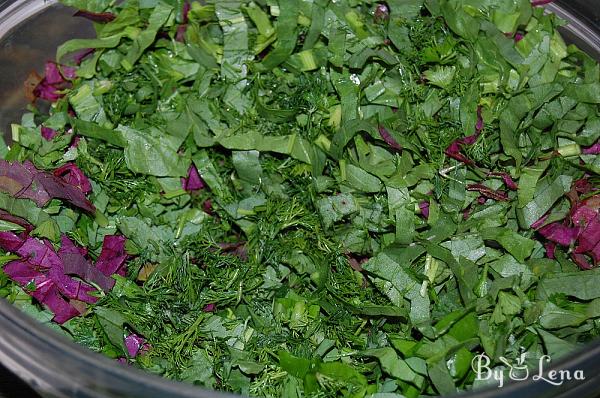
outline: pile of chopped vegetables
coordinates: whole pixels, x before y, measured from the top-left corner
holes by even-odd
[[[190,2],[178,0],[62,0],[94,23],[98,38],[64,42],[28,96],[37,99],[19,125],[13,125],[11,146],[0,146],[0,295],[74,341],[130,366],[208,388],[254,396],[284,397],[411,397],[448,394],[478,386],[470,360],[484,352],[496,369],[523,355],[531,365],[546,353],[556,360],[600,334],[600,68],[596,61],[563,41],[557,30],[563,22],[528,0],[275,0]],[[38,105],[51,103],[49,113]]]

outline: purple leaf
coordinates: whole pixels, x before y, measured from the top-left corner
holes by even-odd
[[[375,22],[382,22],[388,20],[389,20],[389,15],[390,13],[389,8],[385,3],[382,3],[378,4],[374,12],[374,18]]]
[[[57,131],[47,127],[41,126],[41,134],[44,139],[48,141],[51,141],[58,133]]]
[[[105,275],[109,276],[125,269],[124,265],[128,256],[125,250],[126,239],[124,236],[108,235],[104,237],[102,249],[101,253],[96,262],[96,268]]]
[[[542,236],[550,241],[557,243],[563,246],[568,246],[575,242],[580,232],[579,228],[569,227],[557,222],[543,226],[538,231]]]
[[[598,215],[584,229],[579,237],[577,246],[574,251],[575,254],[589,254],[593,259],[595,264],[600,263],[600,215]]]
[[[466,145],[473,145],[477,140],[480,134],[484,127],[484,122],[482,116],[482,107],[478,105],[477,112],[477,120],[475,128],[476,132],[469,136],[458,139],[452,142],[448,147],[445,152],[446,155],[468,165],[473,165],[474,162],[461,153],[462,147]]]
[[[0,209],[0,220],[4,220],[18,225],[24,228],[27,233],[28,233],[34,229],[34,226],[24,219],[21,218],[13,215],[4,210]]]
[[[21,260],[15,260],[6,264],[3,268],[3,272],[13,280],[23,287],[33,282],[38,289],[41,285],[51,283],[49,279],[33,267],[27,261]]]
[[[22,259],[37,267],[46,269],[55,268],[62,268],[62,264],[51,243],[47,241],[41,241],[35,238],[28,237],[23,244],[15,253],[22,257]]]
[[[583,269],[589,269],[600,264],[600,195],[596,195],[580,201],[578,192],[587,193],[594,190],[585,177],[573,183],[571,190],[568,196],[572,204],[570,215],[561,222],[555,222],[538,229],[538,232],[549,241],[565,246],[574,246],[571,257],[578,266]],[[547,216],[540,218],[532,227],[536,228],[542,225]],[[590,263],[589,258],[593,260],[593,264]]]
[[[600,140],[593,145],[589,147],[581,149],[583,154],[592,155],[596,155],[600,154]]]
[[[214,303],[209,303],[201,310],[204,312],[214,312],[216,309],[216,304]]]
[[[87,48],[81,50],[77,52],[73,55],[73,60],[76,65],[80,65],[83,60],[89,55],[93,53],[96,50],[92,48]]]
[[[590,207],[583,205],[576,205],[574,210],[571,215],[571,219],[574,225],[579,226],[585,226],[587,225],[598,216],[598,211]]]
[[[0,247],[9,246],[15,246],[13,252],[19,255],[21,259],[8,263],[3,270],[10,278],[25,288],[32,283],[35,289],[26,291],[31,295],[55,313],[54,322],[62,323],[80,314],[79,310],[84,311],[86,303],[95,303],[99,299],[92,294],[97,289],[85,282],[93,283],[108,292],[114,285],[115,280],[104,274],[101,269],[93,266],[86,258],[87,250],[76,246],[69,238],[63,235],[61,239],[61,247],[57,253],[49,241],[36,239],[28,236],[22,239],[18,236],[9,232],[5,234],[0,234]],[[106,236],[103,246],[103,250],[98,262],[101,268],[120,267],[121,271],[127,256],[124,247],[125,238],[114,236]],[[84,281],[75,279],[68,275],[76,275]]]
[[[513,37],[514,42],[517,43],[521,41],[525,36],[524,34],[520,32],[516,32]],[[511,35],[512,37],[512,34]]]
[[[71,86],[69,80],[73,80],[76,76],[75,68],[58,64],[48,60],[45,65],[45,76],[34,89],[33,92],[34,96],[52,102],[56,101],[64,96],[64,94],[60,92]]]
[[[177,28],[175,38],[176,41],[180,42],[184,42],[185,40],[185,35],[187,31],[188,25],[186,24],[180,24]]]
[[[593,184],[591,183],[587,177],[584,177],[574,182],[573,185],[575,192],[582,194],[586,194],[599,189],[595,188]]]
[[[77,77],[76,72],[77,68],[65,65],[61,65],[61,71],[64,78],[68,80],[73,80]]]
[[[541,217],[531,225],[532,230],[533,229],[537,229],[543,225],[547,219],[548,218],[548,214],[545,215]]]
[[[181,179],[182,186],[184,190],[189,191],[194,191],[202,189],[205,187],[204,181],[202,179],[195,165],[192,164],[189,169],[187,177]]]
[[[476,132],[478,134],[483,130],[484,126],[484,122],[482,114],[482,108],[483,107],[479,106],[477,108],[476,114],[477,112]],[[476,138],[475,138],[472,143],[469,144],[473,144],[476,140]]]
[[[381,137],[391,148],[395,150],[400,152],[403,148],[402,147],[391,135],[383,126],[379,126],[378,130]]]
[[[214,214],[213,213],[213,209],[212,202],[210,199],[206,199],[203,203],[202,208],[204,212],[210,215]]]
[[[552,259],[556,258],[555,257],[555,253],[556,245],[554,242],[545,242],[544,245],[546,252],[546,254],[547,258]]]
[[[503,181],[507,188],[511,190],[516,190],[518,189],[518,185],[517,185],[509,174],[505,172],[493,172],[488,174],[490,175],[488,176],[500,177]]]
[[[97,23],[107,23],[112,21],[116,18],[115,14],[108,12],[92,12],[84,10],[79,10],[73,15],[75,16],[82,17]]]
[[[592,264],[590,264],[587,258],[582,254],[572,254],[571,256],[573,260],[580,268],[585,270],[589,270],[593,268]]]
[[[91,202],[86,198],[82,190],[72,185],[67,183],[60,178],[48,173],[36,169],[32,162],[26,161],[22,164],[17,162],[11,163],[0,159],[0,191],[7,193],[16,198],[25,198],[33,200],[38,206],[43,207],[53,198],[62,199],[89,212],[94,212],[95,208]]]
[[[470,217],[473,210],[471,206],[467,207],[469,208],[464,209],[462,214],[463,216],[463,220],[467,220]]]
[[[35,88],[33,91],[34,97],[39,98],[52,102],[56,102],[65,95],[59,92],[61,90],[49,84],[43,79]]]
[[[93,296],[87,294],[97,290],[93,287],[71,277],[66,275],[64,267],[62,266],[49,269],[48,275],[61,294],[70,299],[75,299],[87,303],[94,303],[99,299]]]
[[[4,266],[3,270],[10,278],[24,287],[33,284],[35,288],[33,291],[27,291],[30,295],[49,308],[55,315],[53,320],[58,323],[63,323],[72,318],[80,314],[78,310],[67,302],[60,294],[59,289],[51,278],[37,270],[28,261],[17,260],[9,263]]]
[[[419,203],[419,208],[421,209],[421,213],[427,220],[429,217],[429,207],[430,205],[428,201],[423,201]]]
[[[114,285],[116,281],[103,273],[95,267],[82,255],[80,250],[73,243],[69,238],[63,235],[61,238],[61,247],[59,250],[58,255],[62,261],[63,265],[63,273],[66,275],[74,275],[78,276],[84,280],[95,284],[105,291],[110,291]]]
[[[92,187],[90,181],[80,169],[73,163],[68,163],[55,170],[53,174],[69,184],[79,188],[85,195],[92,191]]]
[[[468,191],[472,191],[479,192],[482,196],[482,197],[491,199],[499,201],[508,201],[508,196],[505,191],[498,190],[494,190],[482,184],[470,184],[466,186]]]
[[[445,153],[446,155],[468,165],[470,165],[474,164],[474,162],[461,153],[462,145],[458,142],[462,140],[457,140],[450,144],[450,146],[446,149]]]
[[[11,252],[15,252],[24,244],[24,239],[11,232],[7,231],[5,232],[0,232],[0,248],[6,251]]]
[[[131,334],[125,337],[124,342],[125,346],[130,357],[135,357],[139,354],[141,349],[145,346],[145,339],[135,334]]]
[[[182,12],[182,20],[184,24],[189,22],[189,13],[191,9],[191,4],[190,2],[186,0],[183,5]]]
[[[80,312],[74,307],[70,304],[61,296],[56,288],[51,288],[43,298],[42,302],[55,314],[53,320],[57,323],[61,324],[75,317],[80,315]],[[34,295],[37,300],[39,298]]]
[[[69,147],[70,149],[77,148],[81,139],[81,137],[77,135],[75,135],[72,140],[70,147]]]
[[[54,85],[59,84],[64,82],[64,78],[61,74],[57,64],[51,61],[47,61],[45,65],[44,78],[45,82],[50,85]]]

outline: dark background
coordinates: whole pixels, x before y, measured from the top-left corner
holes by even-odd
[[[67,23],[72,11],[61,9],[46,13],[42,16],[36,17],[36,29],[29,31],[18,30],[9,36],[10,47],[15,45],[10,41],[17,37],[27,45],[16,46],[15,51],[19,51],[23,57],[30,57],[32,61],[32,69],[36,69],[41,72],[46,59],[39,53],[52,54],[57,45],[64,41],[64,33],[70,33],[72,37],[90,34],[78,28],[79,24]],[[584,0],[566,0],[556,2],[588,24],[600,29],[600,1]],[[34,398],[38,396],[7,369],[0,365],[0,398]],[[61,30],[49,38],[46,33],[53,30],[43,28],[43,23],[50,23],[57,18],[62,18],[61,24],[54,24],[52,28]],[[0,0],[0,11],[11,1]],[[6,50],[7,40],[3,40],[0,46],[0,51]],[[0,53],[0,65],[6,64]],[[17,117],[18,111],[12,111],[11,117]],[[21,85],[17,78],[16,87]],[[0,114],[6,111],[0,108]],[[16,75],[11,80],[15,82]],[[1,130],[6,126],[0,126]],[[30,72],[26,71],[25,76]]]

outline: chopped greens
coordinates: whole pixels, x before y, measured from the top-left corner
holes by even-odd
[[[13,143],[0,152],[0,294],[69,337],[95,351],[165,377],[218,390],[265,397],[415,397],[448,394],[481,386],[470,366],[475,355],[485,353],[498,372],[508,360],[536,364],[542,355],[562,356],[600,334],[600,66],[583,52],[563,41],[557,29],[563,22],[528,0],[363,0],[145,1],[62,0],[79,10],[75,15],[92,20],[98,37],[64,42],[32,96],[52,104],[47,114],[35,108],[12,127]]]

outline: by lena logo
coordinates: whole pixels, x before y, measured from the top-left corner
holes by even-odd
[[[530,378],[535,381],[543,381],[556,386],[562,385],[566,381],[575,380],[582,381],[586,379],[582,370],[555,370],[545,371],[544,366],[549,364],[551,360],[550,356],[544,355],[539,358],[537,372],[535,372],[525,363],[526,357],[526,352],[514,361],[511,361],[504,357],[499,357],[499,359],[506,367],[490,367],[491,363],[491,359],[485,354],[480,354],[475,356],[472,361],[471,366],[476,375],[476,380],[481,381],[488,381],[492,380],[496,382],[499,388],[503,387],[505,383],[505,377],[509,380],[520,381],[526,380]]]

